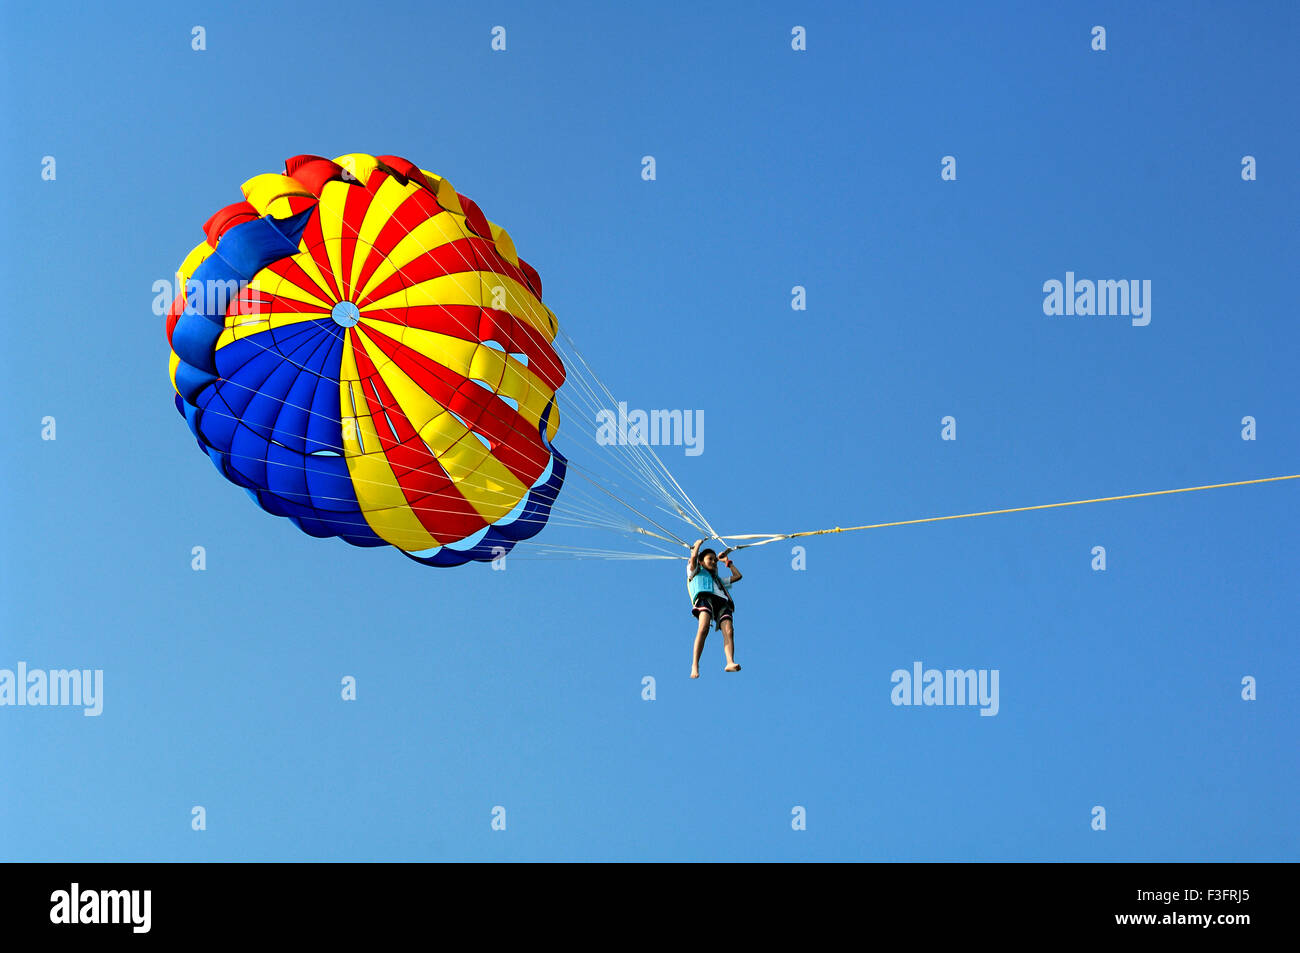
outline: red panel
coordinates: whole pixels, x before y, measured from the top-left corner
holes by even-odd
[[[483,328],[478,335],[481,340],[498,340],[510,351],[524,354],[528,357],[529,369],[554,392],[563,384],[566,374],[562,363],[548,340],[526,322],[507,312],[484,308],[482,312]]]
[[[285,165],[286,175],[294,177],[297,170],[305,165],[315,162],[326,161],[330,161],[323,157],[310,154],[304,154],[291,157],[285,160]]]
[[[341,226],[341,280],[346,284],[342,289],[348,301],[354,298],[354,290],[346,286],[351,274],[354,255],[357,247],[356,237],[373,199],[373,193],[366,189],[350,189],[344,204],[343,219]]]
[[[291,256],[277,260],[264,269],[284,278],[292,284],[315,297],[329,297],[329,291],[320,287]],[[286,302],[284,307],[276,310],[283,311],[300,311],[306,313],[312,312],[316,307],[308,303]],[[326,302],[323,313],[327,313],[333,304]],[[273,300],[284,300],[277,297]]]
[[[398,243],[423,222],[438,215],[446,214],[428,191],[418,191],[413,193],[400,204],[376,236],[374,245],[359,275],[359,286],[364,287],[379,265]],[[462,252],[470,257],[470,262],[475,261],[471,252]],[[372,294],[369,300],[374,300],[376,296]],[[467,270],[461,266],[457,271]],[[377,178],[372,176],[372,182]]]
[[[294,178],[315,195],[320,196],[325,183],[332,180],[344,181],[342,174],[343,168],[332,161],[319,156],[303,155],[286,160],[285,166],[287,175]]]
[[[290,216],[294,215],[313,207],[318,203],[317,199],[313,197],[297,195],[292,195],[284,197],[290,209]]]
[[[378,161],[388,168],[405,184],[407,180],[415,180],[418,184],[423,180],[423,176],[418,166],[405,158],[387,155],[376,156]]]
[[[526,286],[529,282],[526,273],[501,256],[493,242],[475,237],[472,241],[476,254],[483,263],[480,269],[507,276],[518,283]]]
[[[343,300],[333,276],[333,267],[325,248],[322,230],[320,224],[320,214],[311,217],[300,239],[300,246],[306,249],[319,269],[325,281],[327,294],[335,301]],[[314,280],[309,282],[308,287],[316,287]]]
[[[476,334],[478,305],[423,305],[412,307],[403,307],[388,309],[367,309],[363,316],[415,328],[437,332],[470,341],[480,340]]]
[[[539,273],[530,265],[520,257],[519,262],[519,267],[528,280],[527,282],[529,286],[538,299],[542,301],[542,286]]]
[[[215,248],[221,236],[230,228],[243,222],[255,219],[260,217],[255,208],[246,201],[242,201],[224,207],[212,215],[203,226],[209,244]]]
[[[444,244],[421,255],[398,270],[368,292],[361,306],[368,302],[379,300],[404,288],[445,275],[461,273],[470,273],[480,270],[470,240],[466,239]]]
[[[492,236],[491,229],[485,216],[474,202],[465,196],[457,193],[461,206],[465,213],[466,221],[476,234],[490,241]]]

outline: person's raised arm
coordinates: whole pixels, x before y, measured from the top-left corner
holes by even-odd
[[[731,570],[732,576],[727,582],[728,585],[733,584],[741,579],[742,575],[738,568],[736,567],[730,558],[723,556],[722,562]]]
[[[693,575],[698,567],[697,554],[705,539],[698,539],[692,547],[688,563],[688,575]]]

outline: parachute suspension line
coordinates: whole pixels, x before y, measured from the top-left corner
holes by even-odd
[[[582,386],[579,393],[586,397],[588,406],[593,412],[604,409],[593,385],[599,386],[613,400],[612,396],[577,349],[572,340],[565,332],[561,331],[572,353],[565,364],[574,372],[573,380]],[[657,492],[665,501],[673,502],[666,488],[653,472],[639,444],[622,444],[616,441],[612,446],[616,448],[616,452],[624,455],[640,474],[639,482],[643,483],[647,488]],[[585,371],[585,375],[579,371]]]
[[[826,529],[785,534],[752,534],[717,537],[725,542],[732,540],[756,540],[729,547],[729,552],[790,539],[827,534],[918,524],[982,516],[996,515],[1164,495],[1288,480],[1300,479],[1300,474],[1294,474],[1248,480],[1105,497],[1003,509],[847,527],[837,527]]]
[[[644,520],[664,532],[667,536],[658,536],[658,538],[677,543],[684,548],[689,549],[690,545],[653,520],[641,513],[629,504],[608,491],[583,473],[579,472],[578,475],[609,496],[629,509]],[[653,536],[658,535],[639,527],[633,527],[634,531],[644,535]]]
[[[601,408],[591,391],[590,386],[570,360],[567,386],[556,394],[556,400],[562,416],[571,420],[584,419],[590,421]],[[631,456],[626,447],[618,447],[613,455],[603,455],[601,459],[613,465],[637,483],[663,495],[663,487],[657,487],[650,481],[640,461]],[[577,441],[568,446],[568,455],[571,461],[579,449],[587,449],[583,442]]]
[[[554,550],[538,549],[528,549],[524,551],[535,555],[520,555],[522,543],[527,541],[521,541],[509,555],[510,560],[535,561],[565,559],[581,559],[588,558],[606,560],[676,560],[680,558],[674,555],[668,555],[600,550],[596,549],[586,550],[575,547],[562,547]]]
[[[620,444],[616,442],[610,445],[616,449],[612,458],[627,467],[630,475],[649,490],[656,491],[663,500],[676,505],[667,489],[652,471],[641,452],[639,444]],[[572,390],[579,396],[584,398],[590,415],[603,409],[590,379],[595,377],[589,366],[573,346],[569,338],[572,355],[566,355],[566,364],[571,372],[568,383],[579,385]],[[586,377],[581,371],[586,370]]]
[[[707,519],[691,499],[651,447],[647,445],[635,444],[635,449],[641,451],[643,465],[648,471],[650,461],[657,467],[660,475],[669,481],[680,496],[676,497],[649,471],[647,475],[664,496],[667,502],[671,503],[682,518],[696,529],[706,532],[711,538],[718,536]],[[610,401],[617,405],[614,395],[590,366],[566,331],[560,328],[559,333],[576,361]],[[694,517],[688,516],[681,504],[690,510]]]
[[[633,468],[632,463],[622,455],[616,453],[612,455],[603,455],[598,459],[607,463],[639,486],[655,491],[657,488],[645,486],[646,482],[643,473]],[[594,406],[584,414],[569,401],[561,399],[556,401],[561,413],[561,417],[573,421],[586,417],[590,419],[599,407]],[[579,452],[589,450],[583,442],[576,440],[565,444],[566,455],[572,465]],[[567,383],[574,386],[580,379],[574,374]],[[660,499],[664,498],[663,490],[659,489],[654,495]],[[664,511],[676,514],[678,509]],[[610,484],[617,485],[614,480],[609,480]]]
[[[644,498],[646,503],[668,515],[681,517],[696,529],[700,529],[636,458],[631,457],[627,447],[614,445],[615,453],[594,454],[594,446],[583,440],[573,440],[565,446],[569,469],[583,471],[593,477],[599,475],[600,482],[626,496],[630,489],[605,473],[596,473],[600,468],[613,469],[630,480],[637,488],[633,493]],[[570,375],[566,387],[556,393],[555,398],[562,417],[574,422],[584,418],[590,422],[603,407],[595,398],[593,389],[573,360],[568,360]],[[556,513],[564,509],[578,495],[595,511],[609,504],[582,492],[583,488],[574,483],[573,493],[561,495],[552,511]],[[654,536],[624,519],[616,519],[604,527],[618,531],[631,531]],[[606,496],[628,509],[636,510],[618,495],[604,491]],[[592,458],[597,470],[590,469],[579,460],[579,455]],[[648,490],[651,496],[643,495]]]
[[[610,505],[610,499],[627,508],[620,498],[611,494],[609,499],[600,499],[591,494],[587,487],[574,482],[570,493],[560,499],[552,509],[550,522],[556,525],[583,526],[604,529],[620,533],[633,532],[648,536],[655,536],[668,542],[673,541],[638,527]],[[578,470],[586,470],[569,459],[569,466],[574,475],[588,479]]]
[[[591,484],[599,483],[603,493],[611,500],[615,501],[620,507],[629,508],[628,502],[639,495],[628,491],[617,481],[599,472],[592,470],[569,456],[568,467],[575,472],[580,471]],[[582,493],[581,497],[587,504],[596,508],[609,507],[608,501],[593,496],[583,488],[575,486],[575,495]],[[643,501],[647,506],[671,516],[676,515],[650,497],[643,497]],[[617,519],[623,529],[631,527],[624,515]],[[607,510],[607,512],[621,513],[621,510]]]
[[[626,465],[617,468],[631,478],[637,489],[621,486],[619,481],[610,477],[607,473],[610,464],[622,462],[619,456],[601,455],[594,461],[595,469],[587,468],[585,456],[580,460],[577,451],[578,447],[571,443],[567,448],[570,472],[585,479],[611,500],[631,511],[646,521],[663,529],[662,524],[654,521],[634,501],[641,497],[652,508],[674,517],[682,511],[670,498],[667,502],[674,507],[669,509],[655,499],[664,500],[664,492],[646,484],[645,478],[629,470]],[[625,523],[624,528],[644,533],[642,528]],[[646,490],[650,492],[649,496],[644,495]]]

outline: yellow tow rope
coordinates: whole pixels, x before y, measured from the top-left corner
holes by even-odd
[[[1200,486],[1188,487],[1081,500],[1070,501],[925,518],[800,532],[787,534],[751,534],[717,537],[724,542],[735,540],[757,540],[728,547],[729,552],[779,541],[810,536],[909,525],[983,516],[1003,514],[1163,495],[1296,479],[1300,479],[1300,474],[1288,475]]]

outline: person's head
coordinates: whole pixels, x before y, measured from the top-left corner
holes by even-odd
[[[718,559],[715,551],[711,548],[701,549],[698,555],[698,561],[705,569],[711,572],[716,572]]]

